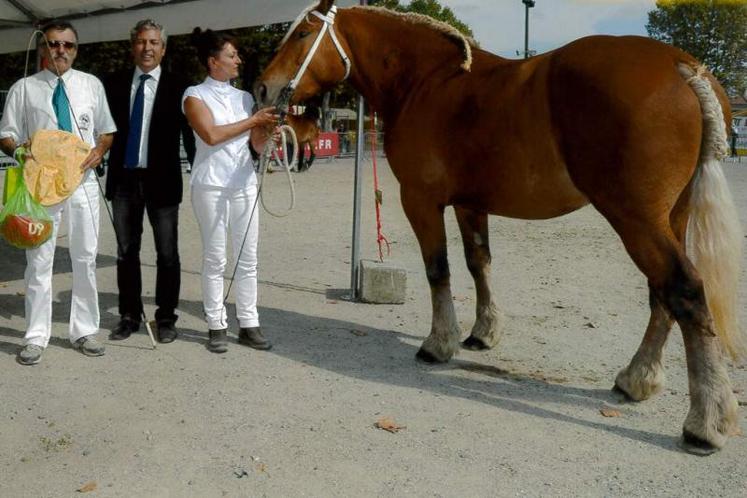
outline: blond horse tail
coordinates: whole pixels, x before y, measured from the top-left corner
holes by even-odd
[[[699,99],[703,118],[703,131],[700,156],[692,187],[690,203],[690,215],[687,230],[686,251],[703,280],[708,307],[711,313],[715,330],[725,351],[735,360],[746,355],[745,342],[738,324],[738,281],[740,274],[742,232],[736,209],[720,162],[728,153],[726,126],[722,107],[703,67],[694,68],[685,64],[680,64],[679,69]]]

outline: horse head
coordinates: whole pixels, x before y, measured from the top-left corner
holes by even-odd
[[[305,9],[292,24],[282,42],[276,55],[257,81],[254,88],[254,94],[260,106],[276,105],[280,111],[286,111],[289,105],[304,100],[332,87],[347,78],[350,71],[347,44],[344,39],[339,38],[334,27],[335,17],[337,10],[333,0],[321,0],[318,4]]]

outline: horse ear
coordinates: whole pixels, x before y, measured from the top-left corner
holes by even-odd
[[[316,10],[320,12],[321,13],[326,15],[329,10],[334,3],[335,3],[334,0],[321,0]]]

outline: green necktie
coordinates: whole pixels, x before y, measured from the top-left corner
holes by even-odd
[[[53,94],[52,103],[58,123],[58,129],[63,130],[68,132],[72,132],[72,125],[70,115],[69,101],[63,87],[62,79],[58,77],[58,82]]]

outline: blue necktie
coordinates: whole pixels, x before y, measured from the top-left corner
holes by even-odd
[[[58,129],[63,130],[68,132],[72,132],[72,125],[70,115],[70,110],[68,98],[64,90],[61,78],[58,78],[57,85],[54,91],[52,99],[52,104],[58,123]]]
[[[124,166],[127,168],[134,168],[138,166],[140,162],[139,153],[141,139],[144,109],[144,97],[145,81],[151,77],[149,74],[141,74],[139,85],[137,89],[131,113],[129,125],[129,131],[126,144]]]

